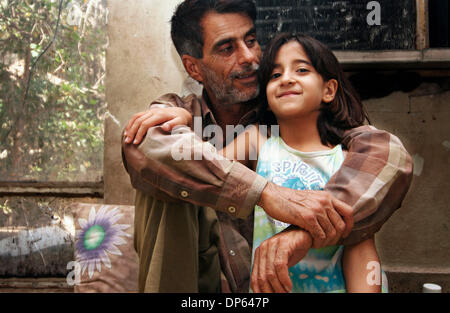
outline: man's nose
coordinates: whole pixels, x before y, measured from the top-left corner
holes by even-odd
[[[249,48],[247,45],[243,44],[239,49],[238,54],[239,52],[238,58],[238,62],[240,65],[245,64],[252,64],[256,62],[258,58],[256,49]]]

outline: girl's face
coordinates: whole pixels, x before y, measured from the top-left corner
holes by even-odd
[[[335,80],[325,82],[319,73],[313,67],[310,60],[301,45],[296,41],[290,41],[282,46],[277,53],[275,60],[275,65],[266,88],[267,99],[270,108],[277,118],[279,122],[283,120],[299,118],[317,118],[320,112],[319,109],[322,101],[329,102],[333,100],[336,90],[332,91]]]

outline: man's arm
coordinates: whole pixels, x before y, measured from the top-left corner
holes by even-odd
[[[197,204],[213,207],[243,218],[248,216],[256,203],[266,202],[262,206],[270,216],[291,224],[300,214],[298,207],[309,214],[308,223],[316,228],[314,247],[322,246],[317,239],[323,243],[329,242],[326,238],[340,237],[340,234],[347,233],[348,227],[352,222],[347,213],[346,203],[351,205],[359,223],[348,240],[344,242],[350,244],[359,242],[369,237],[381,227],[382,223],[399,207],[408,188],[412,177],[412,163],[409,155],[395,136],[368,126],[364,126],[348,132],[343,140],[349,151],[342,167],[330,180],[326,187],[327,192],[319,193],[291,192],[283,201],[285,210],[280,210],[278,201],[264,201],[264,199],[274,199],[282,193],[277,185],[267,184],[266,180],[242,165],[225,159],[218,162],[208,160],[214,153],[198,144],[190,153],[199,155],[201,160],[175,163],[170,151],[176,142],[181,142],[186,139],[196,141],[193,135],[169,134],[160,127],[151,127],[143,143],[139,146],[122,144],[124,165],[128,170],[134,187],[149,192],[158,189],[173,197]],[[192,96],[182,99],[173,94],[169,94],[153,102],[153,105],[180,106],[198,116],[202,112],[193,112],[201,106],[192,104],[197,98]],[[333,207],[344,218],[346,223],[332,215]],[[376,203],[381,203],[382,210],[377,210]],[[361,212],[366,214],[361,220]],[[282,220],[283,215],[288,218]],[[330,227],[330,220],[334,227]]]
[[[150,127],[143,141],[138,145],[126,143],[124,133],[122,139],[122,157],[125,168],[129,174],[133,187],[161,198],[161,193],[176,199],[214,208],[228,213],[236,217],[245,218],[249,216],[267,183],[267,180],[241,164],[221,157],[209,143],[205,143],[186,127],[171,133],[159,126]],[[165,106],[170,107],[182,107],[192,113],[193,116],[200,116],[199,105],[194,102],[199,100],[193,95],[181,98],[173,94],[168,94],[152,102],[150,108]]]
[[[122,133],[125,138],[125,143],[129,143],[140,144],[145,136],[149,128],[153,126],[161,125],[164,131],[170,131],[175,125],[186,125],[192,128],[192,117],[200,115],[200,113],[195,103],[197,100],[196,96],[192,94],[182,99],[175,94],[166,94],[150,103],[147,110],[145,111],[134,114],[127,124]],[[167,109],[171,110],[168,114],[168,110],[162,110],[160,109]]]
[[[349,236],[339,243],[346,245],[355,244],[363,241],[373,236],[387,220],[400,206],[411,184],[413,171],[413,163],[411,157],[397,137],[385,131],[379,130],[372,126],[363,126],[347,131],[343,143],[349,151],[339,171],[332,176],[324,189],[329,192],[335,197],[353,207],[354,227]]]
[[[203,141],[186,126],[182,127],[171,133],[167,132],[163,126],[156,126],[155,120],[161,121],[174,118],[172,112],[175,105],[180,104],[185,108],[191,108],[193,112],[200,107],[200,103],[192,104],[197,98],[193,97],[181,100],[172,94],[164,98],[166,108],[160,108],[160,100],[153,103],[159,107],[148,112],[138,113],[132,118],[137,122],[130,122],[126,129],[129,137],[144,125],[147,135],[140,145],[129,145],[125,139],[122,152],[125,167],[130,175],[133,186],[160,199],[169,200],[174,198],[205,206],[209,206],[237,217],[245,218],[253,211],[256,201],[272,218],[301,227],[311,233],[315,240],[315,246],[325,246],[325,243],[336,242],[343,233],[348,234],[353,225],[351,208],[323,191],[295,191],[269,183],[265,179],[243,165],[223,158],[212,145]]]
[[[226,159],[210,144],[201,140],[187,126],[182,126],[169,134],[160,127],[153,127],[149,129],[146,137],[140,145],[125,144],[123,148],[125,164],[134,187],[155,196],[155,190],[162,190],[168,196],[195,204],[211,207],[239,218],[247,218],[253,210],[256,202],[260,203],[268,215],[278,220],[301,227],[310,232],[317,242],[326,242],[339,239],[333,225],[342,224],[345,229],[346,225],[334,210],[335,205],[339,200],[332,201],[330,196],[324,191],[296,191],[278,186],[272,183],[267,183],[266,179],[240,163]],[[346,204],[345,215],[351,219],[352,211]],[[352,225],[351,221],[346,224],[349,232]],[[266,199],[274,199],[274,201],[259,201],[259,198]],[[270,194],[270,197],[260,197],[261,194]]]

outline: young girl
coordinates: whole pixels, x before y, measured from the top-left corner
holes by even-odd
[[[273,39],[267,47],[262,60],[260,69],[261,95],[260,125],[279,125],[279,136],[274,134],[268,139],[259,132],[258,125],[247,129],[222,151],[226,157],[237,160],[256,170],[256,172],[277,185],[300,190],[322,190],[329,179],[340,167],[345,157],[345,148],[340,143],[345,130],[363,125],[367,117],[358,96],[346,78],[335,56],[327,47],[311,37],[302,35],[280,34]],[[368,264],[380,264],[373,238],[353,246],[335,246],[318,249],[310,249],[304,258],[289,270],[294,292],[381,292],[381,285],[374,283],[370,276],[371,268]],[[289,225],[276,220],[267,215],[262,208],[255,206],[253,253],[263,241],[284,230]],[[246,160],[238,160],[238,151],[245,151]],[[258,156],[256,162],[249,159],[255,152]]]

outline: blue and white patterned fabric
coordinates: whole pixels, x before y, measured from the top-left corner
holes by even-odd
[[[279,186],[300,190],[322,190],[329,179],[340,167],[344,159],[344,154],[340,145],[330,150],[311,152],[301,152],[286,145],[280,137],[270,137],[260,151],[256,172]],[[290,268],[289,272],[293,285],[292,292],[345,292],[345,282],[342,269],[342,260],[343,246],[334,246],[320,249],[310,249],[307,255],[296,265]],[[285,229],[289,225],[273,219],[260,207],[256,205],[255,212],[253,252],[265,240]]]

